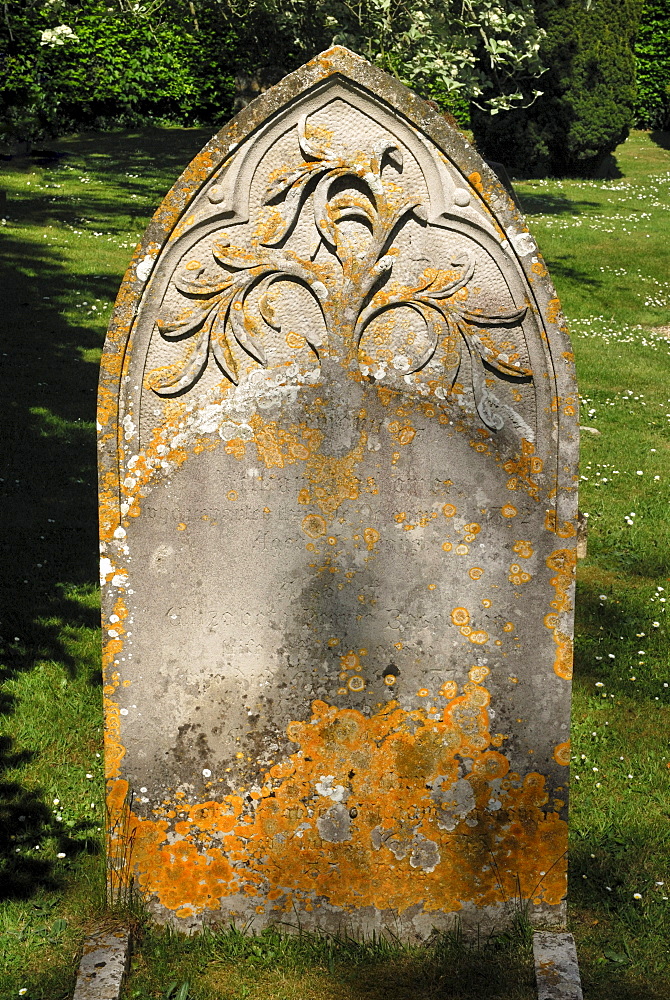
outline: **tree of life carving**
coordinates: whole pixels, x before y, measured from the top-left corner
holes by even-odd
[[[173,285],[189,304],[175,315],[172,306],[158,317],[156,324],[163,338],[176,341],[191,340],[190,348],[180,363],[151,371],[146,384],[161,396],[177,396],[191,389],[205,371],[210,354],[229,381],[238,385],[240,375],[231,347],[233,340],[262,367],[268,364],[262,345],[263,329],[281,330],[267,295],[273,283],[289,280],[308,290],[320,308],[329,342],[341,345],[345,367],[357,366],[370,381],[375,378],[359,360],[360,342],[372,322],[397,309],[408,308],[423,319],[428,345],[411,361],[401,356],[400,373],[408,376],[426,367],[440,345],[458,358],[448,374],[453,388],[461,366],[464,347],[469,354],[472,391],[480,418],[490,429],[501,430],[504,419],[490,404],[485,385],[485,368],[507,379],[526,381],[532,378],[532,370],[515,363],[519,353],[503,354],[486,330],[520,325],[527,308],[490,315],[466,307],[462,292],[472,282],[477,264],[473,253],[463,250],[453,256],[447,271],[428,268],[408,286],[393,279],[399,251],[392,244],[410,218],[426,227],[426,212],[418,198],[409,196],[398,181],[403,164],[402,150],[390,137],[356,154],[340,155],[307,136],[307,121],[303,115],[297,126],[298,146],[304,162],[279,172],[265,192],[266,215],[258,245],[251,250],[233,245],[223,236],[212,244],[210,262],[194,271],[183,270],[173,278]],[[317,253],[302,257],[286,244],[309,202],[319,242],[329,251],[329,264],[317,261]],[[303,334],[317,356],[324,346],[320,333],[312,329]],[[355,234],[345,223],[358,223]],[[255,304],[248,301],[253,290]]]

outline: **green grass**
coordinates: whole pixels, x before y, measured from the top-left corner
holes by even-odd
[[[136,241],[168,186],[209,136],[203,130],[153,130],[60,140],[54,147],[65,156],[56,162],[10,161],[0,171],[0,190],[7,191],[6,222],[0,230],[3,299],[0,355],[5,371],[2,432],[3,560],[0,638],[2,736],[0,740],[0,1000],[23,994],[27,1000],[56,1000],[71,995],[80,941],[104,918],[101,747],[94,410],[98,360],[113,299]],[[526,181],[517,188],[570,320],[583,403],[582,423],[601,432],[583,434],[581,509],[589,513],[588,558],[579,566],[573,722],[573,788],[571,822],[570,921],[577,940],[586,1000],[659,1000],[670,995],[670,689],[665,596],[670,593],[670,385],[667,378],[670,341],[654,330],[670,324],[670,144],[668,135],[636,133],[617,153],[621,177],[611,181]],[[249,940],[232,930],[188,940],[138,923],[139,938],[125,997],[176,999],[185,980],[191,1000],[312,1000],[375,1000],[383,994],[410,998],[533,997],[528,937],[521,920],[515,935],[467,946],[453,934],[419,950],[398,944],[269,935]]]
[[[521,916],[510,933],[482,942],[465,943],[457,934],[439,936],[427,946],[410,946],[385,938],[362,942],[347,938],[330,938],[309,934],[283,934],[271,929],[253,937],[233,928],[216,934],[206,933],[192,940],[156,930],[146,935],[142,949],[134,960],[126,997],[133,999],[165,994],[152,992],[160,981],[166,986],[190,983],[189,996],[204,1000],[219,1000],[222,996],[234,1000],[322,1000],[386,1000],[390,996],[399,1000],[432,1000],[438,996],[468,1000],[480,1000],[481,996],[503,997],[507,1000],[533,1000],[535,993],[529,929]]]

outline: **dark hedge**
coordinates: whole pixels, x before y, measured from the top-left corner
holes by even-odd
[[[212,0],[164,0],[154,13],[132,13],[126,0],[11,0],[0,20],[0,140],[36,140],[70,131],[154,122],[220,125],[261,85],[269,85],[304,61],[306,49],[317,51],[328,43],[317,23],[310,24],[314,37],[304,38],[299,45],[256,7],[233,19],[228,5]],[[538,82],[544,93],[530,108],[490,116],[473,108],[472,123],[481,153],[502,162],[519,174],[592,174],[626,135],[635,115],[643,127],[666,128],[670,122],[670,0],[597,0],[588,12],[584,0],[536,0],[538,20],[548,32],[543,55],[550,68]],[[449,95],[438,78],[423,95],[455,114],[461,125],[468,125],[468,101]],[[59,24],[70,24],[79,40],[55,47],[40,44],[42,32]],[[639,92],[635,97],[635,59],[631,49],[643,8],[637,48]]]
[[[322,19],[307,17],[298,40],[280,19],[273,16],[260,5],[246,7],[212,0],[165,0],[157,6],[145,0],[146,8],[127,0],[11,0],[0,17],[0,141],[37,140],[87,128],[104,128],[154,122],[219,125],[244,103],[330,43]],[[436,79],[423,95],[455,114],[463,126],[468,123],[469,109],[467,99],[448,95],[441,80]],[[77,35],[58,46],[41,45],[43,31],[65,24]]]
[[[639,127],[653,129],[670,129],[670,0],[644,0],[636,49],[637,71],[637,90],[636,117]]]
[[[544,62],[550,67],[537,84],[544,93],[530,107],[492,116],[473,108],[472,123],[478,148],[486,158],[500,161],[517,174],[529,176],[562,175],[592,175],[600,171],[606,158],[626,136],[635,119],[635,62],[633,47],[639,21],[641,0],[598,0],[588,11],[583,0],[536,0],[537,20],[548,33],[543,45]]]

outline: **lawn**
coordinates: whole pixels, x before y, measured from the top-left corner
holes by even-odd
[[[152,129],[140,132],[79,136],[48,145],[58,156],[34,156],[0,165],[0,189],[8,195],[1,230],[3,403],[2,466],[4,568],[0,620],[1,695],[0,780],[0,999],[55,1000],[71,995],[81,939],[102,920],[112,919],[104,905],[103,827],[95,469],[95,388],[105,328],[123,271],[154,208],[183,167],[209,136],[204,130]],[[670,996],[670,668],[665,606],[670,587],[670,384],[667,377],[670,361],[670,135],[637,132],[616,152],[620,177],[605,181],[523,181],[516,188],[564,304],[574,342],[582,401],[581,509],[589,515],[588,556],[579,566],[573,721],[573,785],[571,818],[570,927],[576,935],[586,1000],[662,999]],[[312,1000],[373,1000],[386,995],[409,998],[533,997],[527,936],[522,914],[515,934],[470,947],[452,936],[422,950],[387,942],[320,941],[305,936],[290,940],[273,933],[257,941],[231,931],[191,940],[147,929],[138,916],[138,942],[126,997],[175,998],[183,981],[190,980],[190,1000]]]

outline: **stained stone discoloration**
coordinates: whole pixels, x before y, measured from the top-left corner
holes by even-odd
[[[349,52],[335,47],[261,96],[206,145],[159,208],[120,291],[102,362],[99,414],[102,588],[110,808],[122,809],[131,790],[136,879],[156,917],[185,928],[239,917],[260,927],[298,912],[302,926],[368,932],[390,926],[409,938],[427,937],[433,926],[501,922],[520,885],[536,917],[559,926],[564,918],[569,703],[576,520],[577,399],[571,350],[547,271],[523,220],[497,181],[461,135],[405,88]]]
[[[533,937],[533,948],[538,994],[538,1000],[582,1000],[583,996],[575,944],[572,933],[536,932]]]

